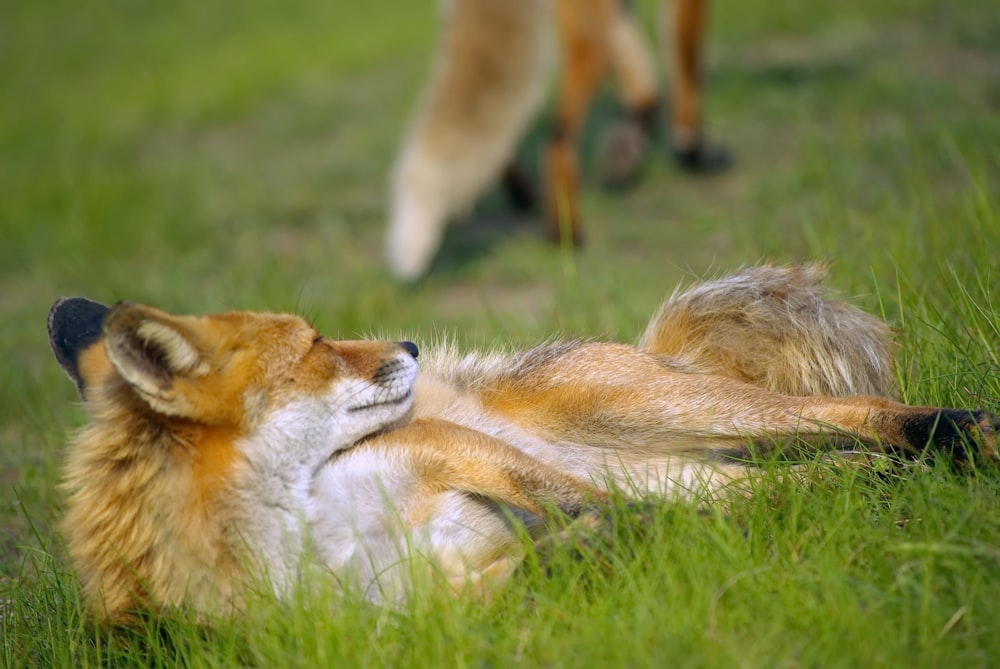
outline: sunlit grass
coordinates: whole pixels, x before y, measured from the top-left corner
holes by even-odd
[[[657,305],[676,285],[762,261],[831,260],[830,287],[898,328],[900,394],[908,402],[1000,410],[1000,125],[1000,75],[995,66],[1000,23],[991,2],[976,0],[953,12],[930,2],[817,2],[807,6],[713,5],[708,75],[708,134],[734,149],[737,163],[730,174],[697,180],[658,160],[637,190],[617,197],[588,184],[581,200],[589,244],[571,257],[544,242],[538,220],[515,220],[495,193],[462,225],[452,225],[431,277],[415,287],[399,287],[386,275],[380,257],[388,171],[427,66],[436,26],[432,4],[279,2],[140,4],[104,0],[81,5],[57,1],[0,5],[0,315],[0,666],[706,666],[991,666],[1000,655],[994,624],[1000,614],[1000,528],[996,471],[954,472],[943,466],[897,471],[811,462],[803,482],[769,465],[754,495],[706,513],[694,504],[660,503],[640,520],[625,506],[610,545],[558,551],[542,566],[531,558],[511,585],[490,602],[450,598],[431,587],[401,610],[387,610],[317,585],[284,603],[262,596],[245,617],[202,625],[176,612],[152,616],[136,629],[100,629],[89,622],[54,526],[60,512],[58,472],[65,436],[86,419],[72,388],[46,349],[45,314],[56,296],[80,293],[109,303],[123,298],[186,312],[255,308],[304,313],[332,337],[388,331],[425,341],[448,333],[461,346],[534,343],[555,333],[634,340]],[[638,3],[651,25],[654,2]]]

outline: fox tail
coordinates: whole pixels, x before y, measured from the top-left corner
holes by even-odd
[[[639,347],[654,353],[670,355],[696,371],[727,376],[782,393],[796,395],[863,395],[892,396],[895,390],[893,333],[884,322],[846,303],[828,298],[821,284],[827,270],[823,265],[808,264],[784,267],[764,266],[745,269],[731,276],[704,283],[670,297],[653,318],[639,341]]]
[[[532,118],[542,106],[554,55],[550,2],[543,0],[454,0],[445,4],[446,18],[439,49],[420,103],[398,157],[392,178],[391,209],[385,243],[386,258],[393,273],[402,280],[415,280],[426,272],[440,245],[447,220],[471,206],[477,197],[502,173]]]

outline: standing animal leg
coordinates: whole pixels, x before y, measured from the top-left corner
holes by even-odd
[[[609,67],[609,25],[613,19],[616,5],[613,0],[557,0],[554,5],[562,62],[562,72],[555,112],[554,126],[544,158],[546,211],[551,236],[554,240],[580,244],[583,238],[580,222],[578,195],[579,170],[577,147],[589,107],[599,84]]]
[[[711,172],[727,167],[731,161],[727,151],[719,147],[713,147],[706,144],[702,135],[702,65],[708,0],[672,0],[672,10],[664,13],[666,24],[664,34],[670,40],[671,98],[671,143],[673,156],[681,167],[691,172]]]
[[[649,42],[627,1],[617,9],[610,36],[610,61],[615,76],[619,98],[624,108],[624,114],[613,123],[602,138],[600,147],[602,180],[609,188],[625,188],[635,184],[645,166],[656,131],[658,119],[658,88],[655,61]]]

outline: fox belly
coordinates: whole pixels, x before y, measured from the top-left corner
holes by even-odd
[[[703,456],[707,449],[705,439],[678,431],[654,446],[643,446],[636,442],[623,444],[633,433],[620,424],[617,430],[609,424],[609,431],[585,434],[580,412],[565,409],[550,411],[531,399],[518,399],[515,392],[487,400],[473,389],[461,390],[439,375],[429,371],[421,374],[416,382],[414,416],[447,420],[498,439],[537,461],[603,490],[613,487],[628,493],[686,497],[729,480],[720,462],[707,462]],[[524,401],[534,416],[497,406],[507,401],[511,403]],[[574,384],[585,395],[594,390],[593,381],[581,375]],[[669,415],[650,413],[649,418],[669,430]],[[540,378],[527,382],[526,387],[545,384]],[[737,438],[733,444],[736,448],[742,443]],[[434,352],[427,355],[433,361]]]
[[[321,563],[356,588],[370,601],[399,601],[410,592],[417,573],[442,575],[455,590],[485,586],[492,576],[503,578],[519,559],[521,528],[539,528],[542,521],[535,515],[515,510],[490,499],[455,490],[429,491],[406,452],[383,453],[363,445],[335,459],[318,471],[314,480],[309,519],[314,549]]]
[[[961,434],[982,443],[987,458],[995,449],[995,418],[985,413],[907,406],[885,398],[860,396],[798,396],[781,393],[726,376],[693,372],[675,359],[622,344],[567,341],[512,355],[467,356],[457,360],[431,353],[414,389],[414,415],[445,419],[492,436],[553,469],[602,488],[611,483],[625,491],[671,495],[711,490],[745,473],[750,447],[781,448],[791,442],[829,449],[862,444],[880,451],[915,457],[929,445],[946,457],[961,461]]]

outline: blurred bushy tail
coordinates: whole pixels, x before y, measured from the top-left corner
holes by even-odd
[[[894,344],[891,329],[879,319],[841,301],[829,299],[821,285],[826,273],[825,267],[811,264],[785,267],[763,266],[746,269],[721,279],[705,282],[669,298],[653,317],[638,345],[654,353],[668,354],[699,372],[723,375],[786,394],[801,395],[893,395],[895,387],[893,358]]]
[[[467,208],[500,175],[513,156],[517,144],[541,106],[551,69],[552,22],[548,0],[453,0],[445,5],[445,24],[429,80],[395,166],[385,253],[391,270],[400,280],[415,280],[425,273],[438,250],[447,220]]]

